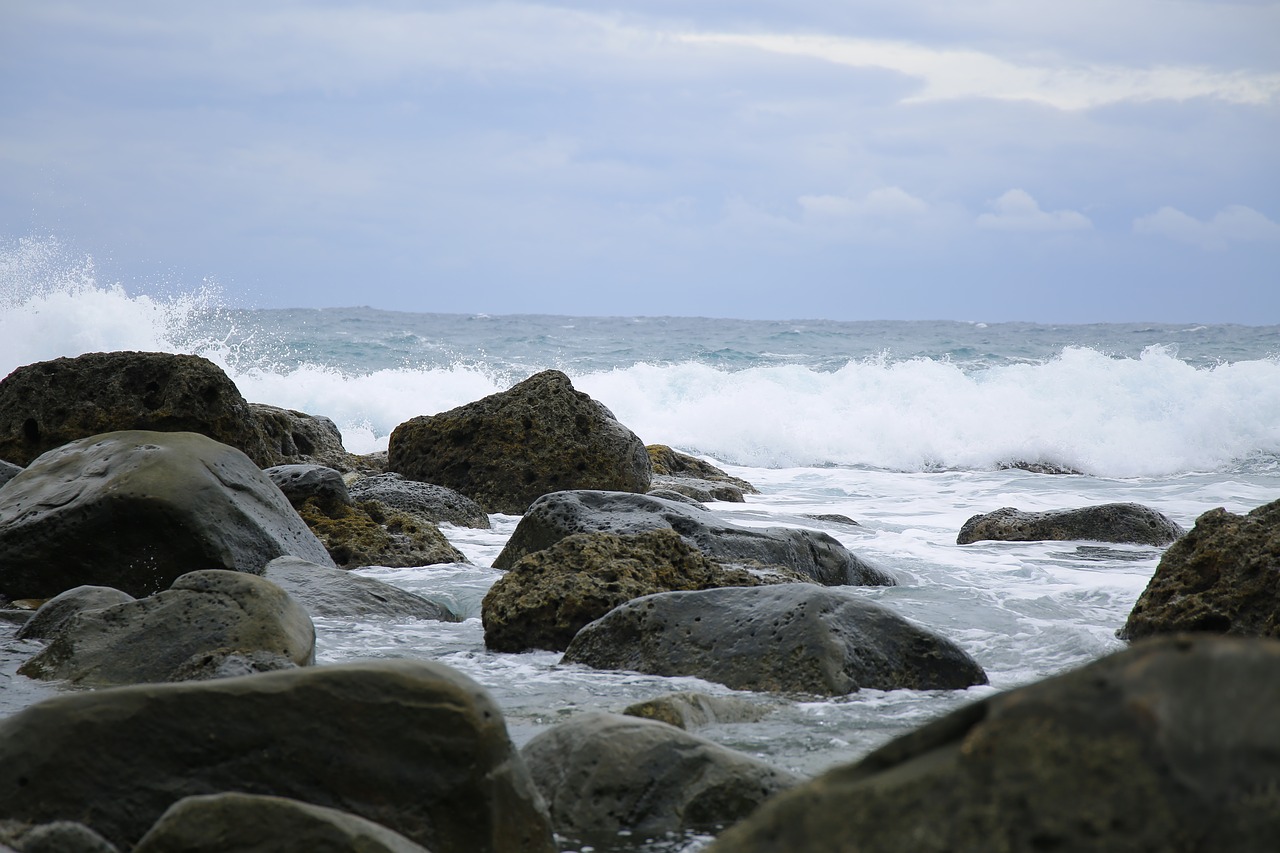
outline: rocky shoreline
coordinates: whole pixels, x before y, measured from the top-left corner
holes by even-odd
[[[949,639],[855,595],[851,586],[895,584],[895,576],[818,531],[730,525],[699,501],[741,501],[755,489],[700,460],[641,440],[558,371],[545,371],[497,395],[401,425],[385,455],[349,455],[329,419],[247,402],[215,365],[197,357],[149,353],[102,353],[21,367],[0,385],[0,588],[5,620],[46,647],[21,667],[25,676],[84,686],[0,720],[0,843],[16,850],[296,849],[313,849],[358,850],[552,850],[571,842],[607,849],[621,833],[722,832],[713,850],[856,849],[1108,849],[1195,849],[1221,837],[1244,850],[1279,829],[1280,733],[1260,720],[1233,726],[1226,717],[1280,682],[1276,596],[1280,559],[1280,501],[1242,517],[1212,510],[1189,532],[1144,506],[1115,504],[1030,514],[1006,507],[969,520],[957,541],[1085,540],[1170,545],[1122,636],[1143,642],[1089,667],[981,701],[847,766],[807,781],[682,731],[673,722],[732,710],[685,698],[626,717],[580,714],[515,750],[492,698],[465,675],[428,661],[314,666],[312,616],[392,612],[410,619],[457,620],[447,605],[345,572],[343,568],[465,562],[435,525],[487,526],[490,512],[522,516],[495,567],[506,572],[483,601],[485,643],[492,650],[552,649],[591,667],[701,677],[739,690],[837,696],[865,687],[950,690],[987,681],[981,667]]]

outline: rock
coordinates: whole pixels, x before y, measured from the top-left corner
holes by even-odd
[[[361,478],[351,485],[350,494],[357,500],[376,500],[391,508],[415,513],[435,523],[449,523],[458,526],[479,529],[490,529],[491,525],[488,515],[478,503],[460,493],[442,486],[407,479],[394,472]]]
[[[634,599],[580,630],[565,652],[563,663],[579,663],[599,669],[627,670],[663,676],[694,676],[743,690],[843,695],[864,687],[878,689],[958,689],[988,683],[982,668],[956,644],[850,592],[805,584],[664,593]]]
[[[688,829],[714,830],[747,816],[766,798],[798,783],[798,776],[663,723],[595,712],[582,714],[537,735],[521,750],[532,776],[548,805],[555,832],[584,841],[609,843],[622,830],[646,837]]]
[[[135,600],[133,596],[116,589],[108,587],[84,585],[66,591],[46,601],[17,632],[15,639],[51,639],[73,617],[82,612],[104,609]]]
[[[324,564],[332,563],[327,553],[274,484],[242,452],[196,433],[128,431],[85,438],[44,454],[0,491],[0,595],[12,598],[48,598],[82,584],[110,586],[141,597],[168,587],[177,577],[197,566],[259,573],[272,558],[288,554]]]
[[[1121,851],[1271,851],[1280,832],[1280,721],[1270,710],[1280,704],[1280,643],[1267,640],[1186,636],[1147,641],[1072,672],[991,697],[952,713],[877,750],[858,763],[837,768],[774,799],[718,839],[707,853],[760,853],[783,850],[856,850],[862,853],[1070,850]]]
[[[548,370],[537,374],[509,389],[444,413],[414,418],[396,427],[389,440],[388,469],[412,479],[444,485],[476,500],[488,512],[521,514],[537,496],[559,490],[581,488],[606,489],[643,493],[649,486],[652,469],[643,443],[601,404],[573,387],[568,377],[560,371]]]
[[[700,501],[681,492],[678,492],[671,489],[659,488],[652,489],[646,493],[650,496],[691,506],[705,511],[709,509]]]
[[[1177,524],[1159,512],[1135,503],[1115,503],[1082,508],[1037,512],[1025,512],[1009,507],[971,517],[962,527],[956,542],[962,545],[984,540],[1012,541],[1085,540],[1154,545],[1166,545],[1182,535],[1183,531]]]
[[[1153,576],[1119,633],[1124,640],[1183,631],[1195,631],[1280,638],[1280,500],[1259,507],[1242,516],[1218,508],[1200,515],[1191,531],[1166,549]]]
[[[341,473],[335,469],[319,465],[292,464],[266,468],[263,473],[276,485],[295,508],[301,508],[307,500],[314,500],[320,509],[327,512],[335,510],[340,507],[351,507],[354,502]]]
[[[286,798],[228,792],[212,795],[187,797],[170,806],[134,849],[133,853],[223,853],[278,853],[282,851],[349,851],[353,853],[429,853],[422,846],[379,824],[341,811]]]
[[[241,450],[261,468],[280,461],[264,441],[255,415],[235,385],[217,365],[200,356],[145,352],[106,352],[52,360],[19,367],[0,382],[0,458],[25,466],[47,451],[86,437],[127,430],[199,433]]]
[[[460,616],[439,603],[376,580],[339,569],[322,566],[292,557],[280,557],[268,564],[263,577],[282,587],[313,616],[370,619],[424,619],[451,622],[462,621]]]
[[[285,655],[276,652],[260,650],[248,651],[224,648],[197,653],[170,673],[166,681],[195,681],[237,677],[267,672],[298,668],[298,664]]]
[[[727,523],[711,513],[653,496],[601,491],[569,491],[544,495],[531,505],[493,565],[508,570],[523,556],[548,547],[571,534],[604,532],[622,535],[661,529],[673,529],[689,543],[717,562],[783,567],[823,584],[894,585],[892,576],[852,554],[834,538],[823,532],[780,527],[768,528],[746,528]]]
[[[794,573],[787,576],[755,574],[741,568],[720,566],[668,528],[621,536],[607,533],[577,534],[562,539],[549,548],[526,555],[493,584],[481,603],[486,647],[493,651],[518,652],[534,649],[564,650],[580,628],[628,600],[656,592],[703,589],[727,586],[746,586],[804,580]]]
[[[683,477],[660,476],[654,475],[648,495],[658,491],[676,492],[699,502],[720,501],[741,503],[745,501],[742,491],[733,485],[705,480]]]
[[[293,464],[317,465],[334,469],[341,472],[374,470],[371,466],[359,457],[346,451],[343,446],[341,432],[330,418],[258,403],[248,403],[261,438],[269,450],[270,465]]]
[[[326,512],[313,500],[304,504],[300,511],[301,517],[327,550],[334,563],[343,568],[354,568],[366,566],[409,567],[446,563],[468,563],[468,559],[454,547],[433,523],[410,512],[391,509],[377,501],[366,500],[349,507],[338,507]]]
[[[767,716],[773,711],[770,706],[733,696],[720,696],[694,692],[673,692],[632,704],[622,711],[624,715],[653,720],[687,730],[708,725],[724,723],[755,722]]]
[[[65,820],[43,824],[27,829],[16,842],[16,849],[22,853],[118,853],[117,847],[89,828],[80,823]]]
[[[0,488],[24,469],[22,467],[6,461],[0,460]]]
[[[47,680],[60,679],[87,686],[165,681],[193,656],[220,649],[275,652],[302,666],[314,661],[315,629],[306,611],[276,584],[251,574],[208,569],[183,575],[165,592],[103,609],[82,611],[66,622],[45,649],[20,667],[20,674]]]
[[[1083,472],[1070,467],[1047,461],[1035,461],[1015,460],[1015,461],[999,463],[996,467],[1001,470],[1009,470],[1013,469],[1026,471],[1032,473],[1051,475],[1082,475]]]
[[[676,451],[667,446],[654,444],[646,447],[654,474],[658,476],[666,476],[723,483],[735,487],[740,493],[759,494],[758,490],[748,481],[732,476],[715,466],[699,458]]]
[[[125,849],[142,837],[170,805],[189,796],[224,791],[241,791],[290,798],[355,814],[389,828],[438,853],[551,853],[554,848],[546,809],[508,736],[501,712],[483,688],[457,671],[436,663],[403,659],[304,668],[210,681],[154,684],[64,694],[0,720],[0,801],[10,818],[34,822],[76,818]]]
[[[834,513],[824,513],[822,514],[811,514],[804,517],[815,520],[834,524],[838,524],[847,526],[862,527],[860,523],[846,515]]]

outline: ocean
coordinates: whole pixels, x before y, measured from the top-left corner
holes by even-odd
[[[1081,665],[1123,647],[1115,635],[1161,557],[1159,548],[1084,542],[954,544],[965,519],[1006,505],[1034,511],[1131,500],[1160,510],[1188,529],[1200,513],[1219,506],[1240,513],[1280,497],[1280,326],[1185,324],[1054,325],[992,322],[755,321],[678,317],[597,317],[428,314],[356,308],[268,310],[229,307],[210,285],[144,290],[99,280],[89,259],[73,257],[52,240],[32,239],[0,244],[0,373],[30,362],[89,352],[127,349],[198,353],[223,366],[248,399],[328,416],[340,426],[349,451],[384,450],[392,428],[410,417],[442,411],[499,391],[544,368],[560,368],[643,439],[704,457],[760,489],[743,504],[712,503],[712,510],[741,525],[820,528],[898,577],[899,586],[856,590],[959,643],[986,669],[992,685],[963,691],[862,691],[834,700],[800,696],[751,696],[773,710],[759,722],[714,725],[698,733],[805,775],[854,760],[888,740],[975,699]],[[486,686],[503,708],[517,744],[579,710],[613,710],[670,690],[730,693],[716,684],[560,666],[558,653],[496,654],[484,650],[479,601],[499,573],[489,567],[519,519],[496,514],[492,531],[442,528],[472,564],[359,571],[413,591],[448,600],[470,618],[458,624],[317,619],[319,663],[374,657],[424,657],[453,665]],[[36,645],[0,643],[0,716],[57,691],[15,675],[17,665]],[[693,850],[700,838],[626,841],[635,850]],[[1006,466],[1038,462],[1081,472],[1051,476]],[[818,513],[847,515],[862,526],[813,520]]]

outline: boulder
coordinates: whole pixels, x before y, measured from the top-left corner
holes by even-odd
[[[237,677],[267,672],[298,668],[298,664],[285,655],[277,652],[262,650],[249,651],[236,649],[220,648],[195,654],[171,673],[167,681],[194,681]]]
[[[695,507],[648,495],[601,491],[568,491],[544,495],[531,505],[493,565],[508,570],[523,556],[551,546],[571,534],[604,532],[622,535],[672,528],[691,545],[718,562],[763,566],[780,566],[823,584],[894,585],[893,576],[852,554],[834,538],[823,532],[790,528],[748,528],[734,525]]]
[[[723,696],[694,692],[672,692],[633,704],[622,710],[624,715],[653,720],[687,730],[714,724],[749,722],[757,721],[769,715],[774,708],[768,705],[735,696]]]
[[[268,564],[263,576],[283,588],[313,616],[368,619],[422,619],[452,622],[460,622],[462,618],[441,604],[379,581],[339,569],[319,565],[293,557],[280,557]]]
[[[429,853],[423,847],[400,834],[366,819],[348,813],[287,798],[228,792],[211,795],[186,797],[170,806],[134,849],[133,853],[223,853],[280,853],[284,851],[328,851],[342,853]]]
[[[1134,503],[1115,503],[1081,508],[1035,512],[1026,512],[1010,507],[971,517],[962,527],[956,542],[962,545],[984,540],[1013,541],[1086,540],[1163,546],[1182,536],[1183,530],[1168,517],[1150,508]]]
[[[1280,638],[1280,500],[1259,507],[1242,516],[1218,508],[1200,515],[1191,531],[1166,549],[1153,576],[1131,612],[1119,636],[1128,640],[1158,634],[1195,631]]]
[[[859,762],[837,768],[776,797],[718,839],[707,853],[761,853],[784,850],[856,850],[862,853],[1078,850],[1099,851],[1272,851],[1280,830],[1280,718],[1269,711],[1280,703],[1280,641],[1187,636],[1145,641],[1081,669],[985,699],[952,713],[873,752]]]
[[[660,492],[674,492],[699,502],[717,501],[743,503],[745,499],[742,491],[735,486],[729,484],[693,478],[654,475],[648,495]]]
[[[0,460],[0,488],[24,469],[22,467],[6,461]]]
[[[304,464],[291,464],[266,468],[263,472],[281,491],[295,509],[300,508],[309,500],[313,500],[322,511],[333,511],[340,507],[349,507],[355,504],[341,473],[335,469],[323,466]]]
[[[582,841],[608,844],[621,830],[645,837],[685,830],[715,830],[747,816],[766,798],[799,783],[798,776],[663,723],[594,711],[576,716],[532,738],[521,751],[533,778],[549,807],[555,832]]]
[[[721,566],[684,541],[674,530],[661,529],[621,536],[607,533],[573,534],[548,548],[525,556],[495,582],[483,599],[481,612],[487,648],[494,651],[519,652],[536,648],[563,652],[579,629],[626,601],[657,592],[704,589],[728,586],[747,586],[804,580],[800,575],[752,573],[743,568]]]
[[[67,621],[54,635],[48,647],[20,667],[20,674],[47,680],[59,679],[89,686],[165,681],[192,657],[220,649],[275,652],[302,666],[314,661],[315,630],[307,612],[282,589],[264,578],[244,573],[208,569],[183,575],[168,590],[146,598],[96,610],[83,610]]]
[[[478,503],[460,493],[442,486],[407,479],[395,472],[363,477],[350,485],[350,493],[355,500],[376,500],[391,508],[415,513],[435,523],[449,523],[457,526],[480,529],[490,529],[491,525],[488,515]]]
[[[663,676],[694,676],[742,690],[843,695],[864,687],[878,689],[958,689],[988,683],[982,668],[957,645],[848,590],[839,590],[808,584],[661,593],[629,601],[579,631],[565,652],[563,663],[578,663],[600,669],[627,670]]]
[[[299,511],[302,518],[326,549],[334,563],[343,568],[356,568],[365,566],[410,567],[446,563],[468,563],[468,558],[451,545],[435,524],[409,511],[391,509],[375,500],[363,500],[351,506],[338,506],[325,510],[314,500],[308,500]]]
[[[262,441],[267,446],[271,465],[290,464],[309,464],[332,468],[341,472],[378,470],[360,457],[347,452],[343,446],[341,432],[330,418],[258,403],[248,403]]]
[[[734,477],[708,462],[699,458],[673,450],[670,446],[655,444],[646,447],[654,474],[658,476],[714,482],[732,486],[740,493],[751,494],[759,494],[758,490],[748,481]]]
[[[487,512],[522,514],[534,499],[549,492],[567,489],[606,489],[642,493],[649,488],[651,473],[649,458],[642,442],[601,404],[573,388],[570,379],[561,371],[549,370],[537,374],[507,390],[437,415],[416,417],[396,427],[389,438],[388,469],[412,479],[444,485],[475,499]]]
[[[198,566],[260,573],[270,559],[287,554],[330,565],[328,553],[273,483],[242,452],[196,433],[124,431],[82,439],[46,453],[0,490],[0,594],[12,599],[47,598],[84,584],[114,587],[137,597],[167,588],[179,576]]]
[[[265,442],[253,411],[225,372],[207,359],[193,355],[147,352],[109,352],[54,359],[17,368],[0,382],[0,458],[25,466],[47,451],[86,437],[127,430],[199,433],[241,450],[261,468],[282,461]]]
[[[66,591],[46,601],[17,632],[15,639],[51,639],[73,617],[82,612],[99,610],[134,601],[134,597],[114,588],[88,585],[83,585]]]
[[[229,791],[285,797],[355,814],[391,829],[437,853],[550,853],[555,850],[546,809],[507,734],[501,711],[483,688],[459,672],[432,662],[402,659],[294,669],[211,681],[140,685],[60,695],[0,720],[0,801],[9,817],[28,822],[77,819],[125,849],[136,843],[172,804],[189,796]]]
[[[78,822],[63,820],[23,828],[11,833],[0,832],[0,842],[7,843],[13,846],[0,846],[0,850],[15,850],[21,853],[118,853],[118,848],[91,829]],[[8,835],[16,836],[9,839]]]

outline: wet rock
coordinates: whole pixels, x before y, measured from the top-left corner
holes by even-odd
[[[207,652],[199,652],[175,669],[166,680],[176,682],[238,677],[252,674],[298,668],[298,664],[285,655],[276,652],[259,650],[248,651],[235,649],[222,648]]]
[[[622,535],[671,528],[690,544],[717,562],[761,566],[780,566],[823,584],[894,585],[894,579],[886,572],[855,556],[828,533],[790,528],[744,528],[726,522],[709,512],[649,495],[596,491],[569,491],[544,495],[531,505],[494,563],[495,568],[509,569],[523,556],[541,550],[572,534],[605,532]]]
[[[535,498],[557,490],[583,488],[643,492],[648,489],[652,470],[643,443],[600,403],[574,389],[567,375],[551,369],[537,374],[509,389],[444,413],[414,418],[396,427],[389,440],[388,469],[412,479],[444,485],[476,500],[486,511],[521,515]]]
[[[74,821],[65,820],[47,823],[25,829],[18,838],[12,842],[13,848],[21,853],[118,853],[118,848],[88,827]]]
[[[6,461],[0,460],[0,488],[24,469],[22,467]]]
[[[66,591],[46,601],[19,630],[16,635],[16,639],[51,639],[73,617],[82,612],[104,609],[135,600],[133,596],[116,589],[108,587],[84,585]]]
[[[864,687],[878,689],[960,689],[988,682],[982,668],[956,644],[850,592],[807,584],[662,593],[632,600],[578,631],[562,660],[602,669],[627,670],[666,676],[695,676],[743,690],[843,695]]]
[[[828,523],[857,527],[863,526],[859,522],[843,514],[829,513],[807,515],[806,517],[811,519]]]
[[[544,805],[508,737],[501,712],[482,686],[444,665],[414,660],[386,660],[298,669],[210,681],[142,685],[67,694],[36,704],[0,721],[0,800],[11,818],[33,822],[76,818],[124,849],[136,843],[172,804],[189,796],[225,791],[245,791],[294,799],[355,814],[389,828],[436,853],[546,853],[555,850]]]
[[[379,581],[343,570],[322,566],[292,557],[280,557],[268,564],[263,577],[282,587],[313,616],[370,619],[423,619],[452,622],[461,621],[461,617],[442,604]]]
[[[962,545],[984,540],[1013,541],[1084,540],[1153,545],[1166,545],[1184,533],[1177,524],[1159,512],[1135,503],[1115,503],[1081,508],[1036,512],[1026,512],[1010,507],[971,517],[962,527],[956,542]]]
[[[694,692],[673,692],[632,704],[622,711],[624,715],[653,720],[687,730],[714,724],[749,722],[757,721],[769,715],[773,710],[771,706],[735,696],[723,696]]]
[[[407,479],[396,473],[387,473],[359,479],[350,486],[350,494],[357,500],[376,500],[391,508],[411,512],[436,523],[448,523],[463,527],[479,529],[490,529],[491,525],[488,515],[479,504],[462,494],[446,487]]]
[[[314,501],[307,501],[300,510],[302,519],[323,544],[334,563],[343,568],[356,568],[365,566],[408,567],[447,563],[468,563],[468,558],[451,545],[435,524],[411,512],[391,509],[375,500],[363,500],[350,507],[336,507],[326,512]]]
[[[606,842],[623,830],[645,837],[688,829],[714,830],[745,817],[769,796],[797,784],[799,777],[710,741],[657,722],[604,713],[586,713],[535,736],[521,752],[538,787],[549,806],[555,831],[581,841]]]
[[[188,797],[173,804],[141,840],[132,853],[228,853],[277,853],[281,851],[349,851],[353,853],[429,853],[422,846],[383,826],[348,813],[287,798],[228,792],[213,795]]]
[[[734,477],[702,459],[676,451],[667,446],[655,444],[646,447],[654,474],[658,476],[692,479],[720,483],[735,487],[740,493],[751,494],[758,494],[758,490],[748,481]]]
[[[493,651],[520,652],[535,648],[563,651],[580,628],[628,600],[656,592],[801,581],[805,578],[791,572],[786,575],[749,572],[744,568],[720,566],[684,541],[674,530],[663,529],[621,536],[605,533],[578,534],[564,538],[549,548],[525,556],[492,586],[481,604],[486,646]]]
[[[347,452],[343,446],[341,433],[332,420],[326,417],[281,408],[260,403],[248,403],[262,440],[268,448],[272,465],[293,464],[317,465],[334,469],[341,472],[373,470],[370,466],[359,457]]]
[[[1032,473],[1051,475],[1082,475],[1082,472],[1071,467],[1052,462],[1042,461],[1015,460],[1010,462],[1000,463],[997,467],[1001,470],[1009,470],[1013,469],[1026,471]]]
[[[672,491],[700,502],[718,501],[743,503],[745,499],[741,490],[733,485],[694,478],[663,476],[655,475],[651,482],[651,487],[648,493],[652,494],[656,491]]]
[[[171,589],[143,599],[94,610],[82,610],[61,626],[45,649],[20,667],[19,672],[29,677],[92,686],[164,681],[193,656],[219,649],[277,652],[300,666],[314,662],[314,628],[307,612],[282,589],[257,575],[209,569],[178,577]]]
[[[304,464],[289,464],[264,469],[264,474],[276,485],[295,508],[300,508],[308,500],[313,500],[323,511],[333,511],[340,507],[351,507],[354,502],[341,473],[335,469],[323,466]]]
[[[259,573],[270,559],[287,554],[323,564],[331,563],[326,551],[274,484],[242,452],[196,433],[127,431],[89,437],[44,454],[0,491],[0,594],[10,598],[47,598],[84,584],[114,587],[137,597],[164,589],[195,566]]]
[[[858,763],[839,767],[774,799],[717,839],[708,853],[762,853],[783,850],[856,850],[864,853],[1068,850],[1113,851],[1271,850],[1280,829],[1280,719],[1267,711],[1280,703],[1280,642],[1213,637],[1149,640],[1073,672],[994,696],[959,710],[877,750]]]
[[[1274,501],[1241,516],[1218,508],[1200,515],[1191,531],[1165,550],[1155,573],[1130,614],[1120,636],[1126,639],[1188,631],[1280,638],[1280,501]]]
[[[708,510],[704,503],[684,493],[664,488],[652,489],[646,493],[650,496],[691,506],[704,511]]]

